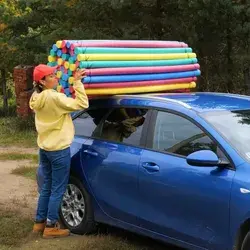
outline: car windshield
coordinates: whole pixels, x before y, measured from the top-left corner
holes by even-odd
[[[212,125],[213,125],[218,132],[243,156],[246,160],[250,161],[250,110],[240,110],[238,111],[230,111],[212,112],[208,112],[200,115],[205,119]]]

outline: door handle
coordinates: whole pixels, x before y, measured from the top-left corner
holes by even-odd
[[[85,150],[84,149],[84,153],[92,156],[96,156],[94,157],[98,156],[98,153],[91,150],[87,150],[89,149]]]
[[[160,170],[159,166],[154,163],[147,162],[142,164],[143,168],[144,168],[149,171],[152,172],[158,172]]]

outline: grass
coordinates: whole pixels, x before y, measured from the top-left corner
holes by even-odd
[[[20,217],[15,213],[11,212],[3,211],[0,210],[0,223],[1,227],[0,234],[0,249],[8,249],[8,248],[16,246],[17,247],[24,243],[24,239],[28,236],[31,230],[33,222],[29,219]]]
[[[32,163],[37,164],[38,162],[38,155],[33,154],[21,153],[9,152],[7,153],[0,153],[0,161],[4,161],[11,160],[15,161],[30,160]]]
[[[97,236],[75,236],[68,238],[57,240],[43,240],[31,241],[27,244],[26,244],[20,249],[45,249],[43,250],[50,249],[54,249],[69,250],[67,249],[76,250],[131,250],[142,250],[155,249],[146,247],[148,246],[140,247],[132,244],[126,240],[121,238],[117,238],[112,236],[99,235]]]
[[[35,166],[30,166],[22,165],[15,169],[13,169],[11,173],[17,175],[21,175],[21,176],[29,178],[33,180],[36,180],[36,175],[37,167]]]
[[[165,245],[159,244],[155,241],[122,231],[118,229],[114,234],[114,229],[108,233],[106,232],[102,234],[87,236],[75,236],[59,239],[52,239],[46,240],[42,239],[40,235],[33,235],[31,232],[33,224],[32,220],[23,217],[17,213],[0,210],[0,223],[1,227],[0,234],[0,250],[11,249],[31,250],[36,249],[41,250],[54,249],[69,250],[67,249],[76,250],[144,250],[177,250],[177,248],[168,247]]]
[[[25,121],[24,121],[17,117],[1,117],[0,120],[0,145],[3,146],[14,146],[31,147],[35,147],[37,146],[36,141],[36,133],[33,120],[31,118]]]

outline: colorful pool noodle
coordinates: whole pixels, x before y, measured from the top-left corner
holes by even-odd
[[[74,52],[76,55],[81,54],[149,54],[153,52],[155,54],[183,53],[192,53],[192,49],[190,48],[155,48],[152,52],[152,48],[110,48],[92,47],[83,47],[79,48],[75,48],[74,51]]]
[[[141,87],[150,86],[157,86],[170,84],[177,84],[190,83],[195,81],[198,79],[195,77],[191,78],[187,78],[170,80],[162,80],[150,81],[134,82],[114,83],[108,83],[94,84],[94,88],[92,84],[84,84],[86,90],[87,89],[105,89],[110,88],[108,89],[121,88],[125,88],[138,87],[143,86]],[[73,86],[65,86],[67,87],[57,86],[59,87],[58,90],[61,91],[61,90],[65,93],[70,93],[72,96],[75,92]]]
[[[109,68],[89,69],[86,70],[86,75],[90,76],[94,76],[103,75],[101,76],[108,75],[114,75],[133,74],[147,74],[173,72],[190,71],[200,69],[200,65],[198,64],[189,64],[191,65],[186,65],[166,66],[159,66],[151,67],[153,66],[145,67],[133,67]]]
[[[77,60],[80,61],[110,61],[127,61],[134,60],[138,61],[143,60],[162,60],[181,59],[196,58],[196,54],[194,53],[164,54],[155,54],[151,53],[153,54],[80,54],[77,56]]]
[[[115,88],[113,87],[120,88],[134,87],[145,86],[151,86],[177,83],[189,83],[197,80],[197,78],[195,77],[191,77],[189,78],[181,78],[177,79],[161,80],[146,81],[128,82],[122,82],[116,83],[118,82],[100,83],[94,84],[84,83],[85,88],[93,88],[91,89],[98,88]]]
[[[92,39],[87,40],[61,40],[57,41],[55,45],[59,48],[64,47],[65,47],[69,48],[72,43],[80,43],[85,42],[89,43],[98,42],[110,42],[115,43],[119,42],[123,41],[121,42],[127,42],[127,43],[138,41],[136,40],[104,40],[94,39]],[[139,41],[146,42],[144,41],[148,42],[151,40],[141,40]],[[169,42],[174,42],[179,43],[179,41],[171,41]],[[161,41],[159,42],[163,42],[165,41]],[[156,41],[155,39],[154,41]]]
[[[176,89],[180,91],[182,89],[186,91],[188,89],[194,88],[196,87],[196,83],[194,82],[190,82],[192,83],[185,83],[167,84],[151,86],[134,87],[124,88],[116,88],[102,89],[104,88],[96,89],[90,89],[86,88],[86,94],[89,95],[109,95],[124,94],[143,93],[157,92],[174,90]],[[61,89],[60,93],[61,92],[67,94],[69,94],[69,88],[65,88],[67,89]]]
[[[197,58],[192,58],[190,59],[186,59],[166,60],[158,60],[150,61],[152,60],[144,61],[90,61],[86,62],[82,61],[79,66],[81,68],[89,69],[90,68],[108,68],[127,67],[139,67],[158,66],[169,66],[184,65],[195,64],[198,62]]]
[[[73,97],[75,96],[73,85],[75,72],[77,68],[85,68],[87,77],[84,78],[83,83],[87,91],[88,95],[105,95],[123,93],[140,93],[177,90],[187,91],[191,88],[196,87],[195,82],[200,74],[200,67],[196,55],[186,43],[175,41],[155,41],[145,40],[141,41],[135,40],[62,40],[53,45],[48,58],[48,65],[52,66],[59,65],[56,75],[59,81],[58,91]]]
[[[173,79],[191,77],[195,77],[200,75],[200,70],[194,70],[196,71],[178,72],[171,73],[157,74],[140,74],[130,75],[102,76],[87,76],[87,77],[83,79],[83,83],[92,83],[119,82],[125,82],[144,81],[160,80],[167,79]]]
[[[86,94],[89,95],[111,95],[126,94],[145,93],[150,93],[165,91],[169,90],[182,89],[194,88],[196,87],[196,83],[194,82],[189,83],[170,84],[164,85],[150,86],[123,88],[99,89],[86,89]]]
[[[73,50],[76,47],[90,47],[89,45],[91,45],[91,47],[111,47],[130,48],[174,48],[187,47],[189,46],[185,43],[176,41],[162,41],[142,40],[94,40],[90,41],[86,40],[78,40],[80,41],[74,40],[70,40],[72,41],[67,41],[65,44],[65,41],[59,41],[57,42],[58,46],[58,48],[61,48],[66,45],[68,49],[69,48]]]

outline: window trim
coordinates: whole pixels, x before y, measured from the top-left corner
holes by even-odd
[[[195,125],[199,128],[216,144],[226,157],[229,162],[230,162],[230,166],[226,167],[227,169],[234,170],[235,172],[236,168],[235,165],[233,161],[229,155],[220,143],[199,123],[189,116],[177,111],[169,109],[160,108],[156,108],[152,110],[152,112],[151,119],[148,131],[148,136],[145,147],[146,149],[151,151],[173,156],[180,158],[186,159],[186,156],[184,156],[177,154],[164,151],[158,150],[152,148],[153,142],[153,138],[156,126],[156,120],[158,112],[164,112],[174,114],[186,119]]]
[[[101,141],[106,141],[111,143],[115,143],[121,145],[122,145],[139,148],[144,149],[145,149],[146,144],[148,136],[148,128],[150,128],[150,123],[153,110],[152,107],[146,106],[142,106],[118,105],[111,105],[113,106],[108,106],[104,108],[110,108],[110,110],[106,115],[105,114],[101,120],[102,123],[110,114],[114,109],[129,108],[146,109],[148,110],[142,131],[140,138],[139,145],[135,145],[127,143],[119,142],[111,140],[105,140],[101,138],[90,136],[83,136],[88,139],[93,139]],[[97,107],[93,108],[89,108],[84,110],[74,117],[74,120],[78,118],[83,114],[91,110],[102,109],[102,107]]]

